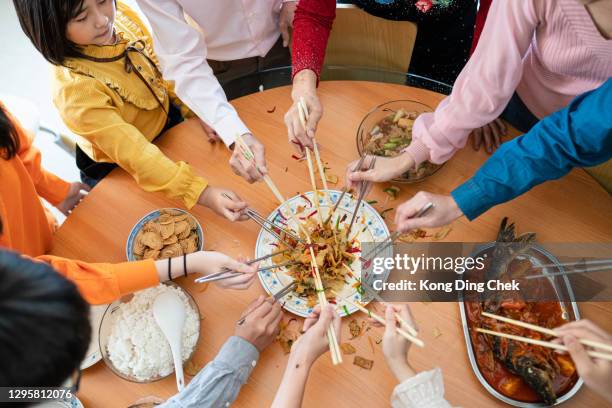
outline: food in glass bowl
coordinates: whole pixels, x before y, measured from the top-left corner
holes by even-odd
[[[412,141],[412,131],[415,120],[420,114],[432,110],[426,106],[412,101],[394,101],[379,106],[371,111],[363,120],[358,131],[358,149],[360,153],[386,157],[394,157],[400,155],[405,148],[409,146]],[[427,161],[422,163],[415,168],[408,171],[399,178],[394,180],[400,182],[410,182],[419,181],[435,173],[441,166]]]

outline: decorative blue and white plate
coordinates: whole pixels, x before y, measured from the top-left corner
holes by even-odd
[[[357,233],[357,239],[360,243],[365,242],[377,242],[385,240],[390,234],[388,229],[383,219],[373,207],[364,201],[358,214],[352,229],[353,233]],[[305,207],[301,215],[309,215],[314,209],[314,193],[310,191],[300,195],[294,196],[278,207],[266,219],[279,225],[287,223],[289,228],[298,232],[297,219],[292,216],[298,212],[298,207]],[[259,278],[264,289],[270,294],[276,293],[281,289],[291,283],[293,279],[288,273],[287,267],[259,272]],[[284,306],[286,310],[299,316],[306,317],[313,311],[308,305],[307,299],[293,292],[283,298]],[[268,255],[278,250],[276,246],[277,238],[265,230],[261,229],[256,242],[255,254],[256,258]],[[341,219],[346,214],[345,220],[339,224],[348,228],[356,203],[355,199],[349,194],[345,194],[330,223],[335,226],[337,219]],[[319,204],[323,220],[327,217],[342,193],[335,190],[320,191],[319,192]],[[351,280],[339,293],[339,300],[345,298],[365,304],[370,300],[363,299],[356,288],[352,285],[357,281]],[[361,280],[361,261],[357,259],[350,266],[355,277]],[[355,306],[347,304],[346,307],[342,307],[338,310],[343,317],[358,310]],[[274,264],[271,257],[260,263],[260,267],[270,266]],[[344,306],[344,301],[339,303]]]

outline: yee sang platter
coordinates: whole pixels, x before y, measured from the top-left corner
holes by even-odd
[[[326,297],[334,303],[335,297],[331,291],[337,292],[340,297],[363,303],[366,299],[362,298],[363,290],[360,285],[361,275],[361,242],[383,241],[389,234],[383,219],[369,204],[363,202],[351,231],[347,234],[350,220],[357,201],[346,194],[329,222],[325,223],[336,201],[341,197],[341,192],[331,190],[324,192],[318,192],[320,205],[316,205],[313,191],[292,197],[272,212],[268,219],[278,225],[289,230],[304,241],[296,242],[288,238],[286,243],[281,242],[271,234],[263,230],[260,232],[256,245],[256,258],[282,251],[286,251],[265,261],[264,266],[291,263],[285,267],[260,272],[259,276],[263,286],[268,293],[274,294],[295,279],[297,286],[293,293],[284,298],[284,306],[289,312],[306,317],[317,303],[317,293],[315,287],[309,247],[305,241],[306,232],[310,235]],[[346,315],[354,312],[358,309],[348,305],[343,307],[340,313]]]

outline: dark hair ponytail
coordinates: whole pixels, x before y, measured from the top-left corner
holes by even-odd
[[[8,160],[14,157],[19,150],[19,138],[16,129],[4,107],[0,103],[0,154],[2,158]],[[0,233],[1,231],[1,223],[0,225]]]

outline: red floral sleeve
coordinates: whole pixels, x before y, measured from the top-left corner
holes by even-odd
[[[292,76],[305,69],[309,69],[315,72],[318,79],[320,74],[324,59],[327,43],[335,16],[336,4],[336,0],[300,0],[295,13],[293,24],[292,55]]]

